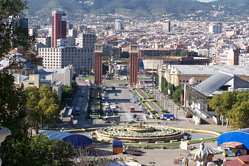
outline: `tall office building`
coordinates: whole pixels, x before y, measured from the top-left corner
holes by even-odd
[[[130,45],[129,54],[129,84],[131,87],[135,87],[137,85],[138,79],[139,66],[138,65],[138,46],[133,44],[134,45]]]
[[[53,11],[52,16],[52,21],[51,48],[38,48],[38,56],[43,58],[43,66],[48,69],[60,69],[72,64],[75,74],[90,74],[93,68],[94,60],[94,48],[96,40],[96,34],[92,33],[83,34],[79,40],[78,40],[80,44],[76,44],[76,40],[74,35],[67,37],[67,23],[65,19],[65,13],[61,11]]]
[[[222,33],[223,26],[222,23],[211,23],[209,26],[209,33],[214,34],[218,34]]]
[[[162,30],[166,33],[172,32],[171,31],[171,24],[170,20],[167,20],[163,22],[162,25]]]
[[[89,54],[88,55],[88,51],[86,48],[68,47],[59,47],[57,48],[39,48],[38,51],[38,56],[43,58],[43,66],[48,69],[60,69],[65,67],[72,64],[75,74],[88,74],[91,72],[92,68],[92,61],[93,57]]]
[[[115,28],[114,26],[116,32],[119,32],[123,30],[124,29],[122,21],[120,19],[116,19],[115,22],[115,26],[114,24]]]
[[[65,38],[66,36],[67,27],[66,29],[67,24],[65,20],[63,20],[65,15],[66,14],[62,11],[53,11],[52,14],[52,41],[51,46],[54,48],[58,47],[57,46],[57,39]]]
[[[81,48],[85,47],[83,48],[88,48],[89,50],[94,51],[94,47],[96,40],[96,34],[92,32],[82,32],[84,33],[80,33],[76,39],[76,46]]]
[[[62,20],[61,24],[62,22],[61,36],[61,38],[66,38],[67,36],[67,24],[66,20]]]
[[[87,49],[88,50],[87,53],[91,58],[92,56],[92,63],[93,61],[92,66],[93,64],[92,69],[96,68],[95,67],[94,65],[95,63],[95,57],[94,53],[96,40],[96,34],[92,32],[88,31],[86,31],[84,32],[79,34],[77,38],[76,39],[76,47],[83,48]]]

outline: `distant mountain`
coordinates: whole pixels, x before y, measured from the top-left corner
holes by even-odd
[[[85,6],[79,3],[81,2],[77,0],[27,0],[28,8],[28,14],[31,15],[35,16],[37,15],[49,13],[50,14],[52,10],[57,9],[62,9],[66,11],[71,13],[74,12],[84,12],[84,10]]]
[[[226,14],[247,15],[249,14],[248,5],[249,7],[249,0],[220,0],[208,3],[201,2],[198,0],[27,0],[29,9],[28,10],[28,14],[32,16],[39,16],[46,17],[50,14],[53,9],[60,8],[66,11],[69,16],[73,17],[78,16],[85,13],[116,13],[125,14],[133,16],[154,16],[161,15],[165,13],[176,16],[184,16],[194,14],[207,14],[211,11],[216,9],[218,4],[222,1],[224,2],[222,9]]]
[[[206,2],[207,3],[215,1],[218,1],[216,0],[198,0],[196,1],[202,2]]]
[[[248,17],[249,13],[248,6],[249,8],[249,0],[220,0],[216,1],[209,4],[215,5],[219,5],[218,4],[220,5],[222,10],[225,12],[226,16],[241,16]]]

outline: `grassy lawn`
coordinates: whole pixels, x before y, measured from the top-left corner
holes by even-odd
[[[94,80],[94,76],[90,76],[92,75],[88,76],[85,76],[81,78],[84,80],[89,80],[93,81]]]
[[[180,145],[181,142],[179,141],[175,142],[160,143],[162,142],[158,143],[149,143],[145,142],[139,143],[125,143],[126,146],[131,147],[137,148],[150,149],[178,149]],[[217,139],[215,138],[200,138],[198,139],[194,139],[189,141],[190,146],[192,144],[197,144],[203,142],[213,142]]]

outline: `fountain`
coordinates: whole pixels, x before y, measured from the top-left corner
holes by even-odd
[[[128,142],[152,142],[161,141],[168,142],[172,140],[181,140],[183,136],[183,132],[179,130],[174,129],[161,126],[143,125],[145,124],[140,123],[139,125],[131,125],[121,126],[109,127],[101,129],[98,130],[94,132],[93,137],[94,137],[99,141],[111,142],[114,139],[123,140],[121,141]]]

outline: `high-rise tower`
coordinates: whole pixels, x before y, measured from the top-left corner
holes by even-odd
[[[52,14],[52,36],[51,45],[53,48],[57,47],[57,39],[64,38],[66,37],[66,33],[67,29],[66,28],[67,24],[65,20],[63,20],[63,16],[65,16],[65,13],[61,11],[53,11]]]
[[[64,20],[62,20],[61,25],[62,25],[61,32],[61,38],[66,38],[67,34],[67,22]]]

